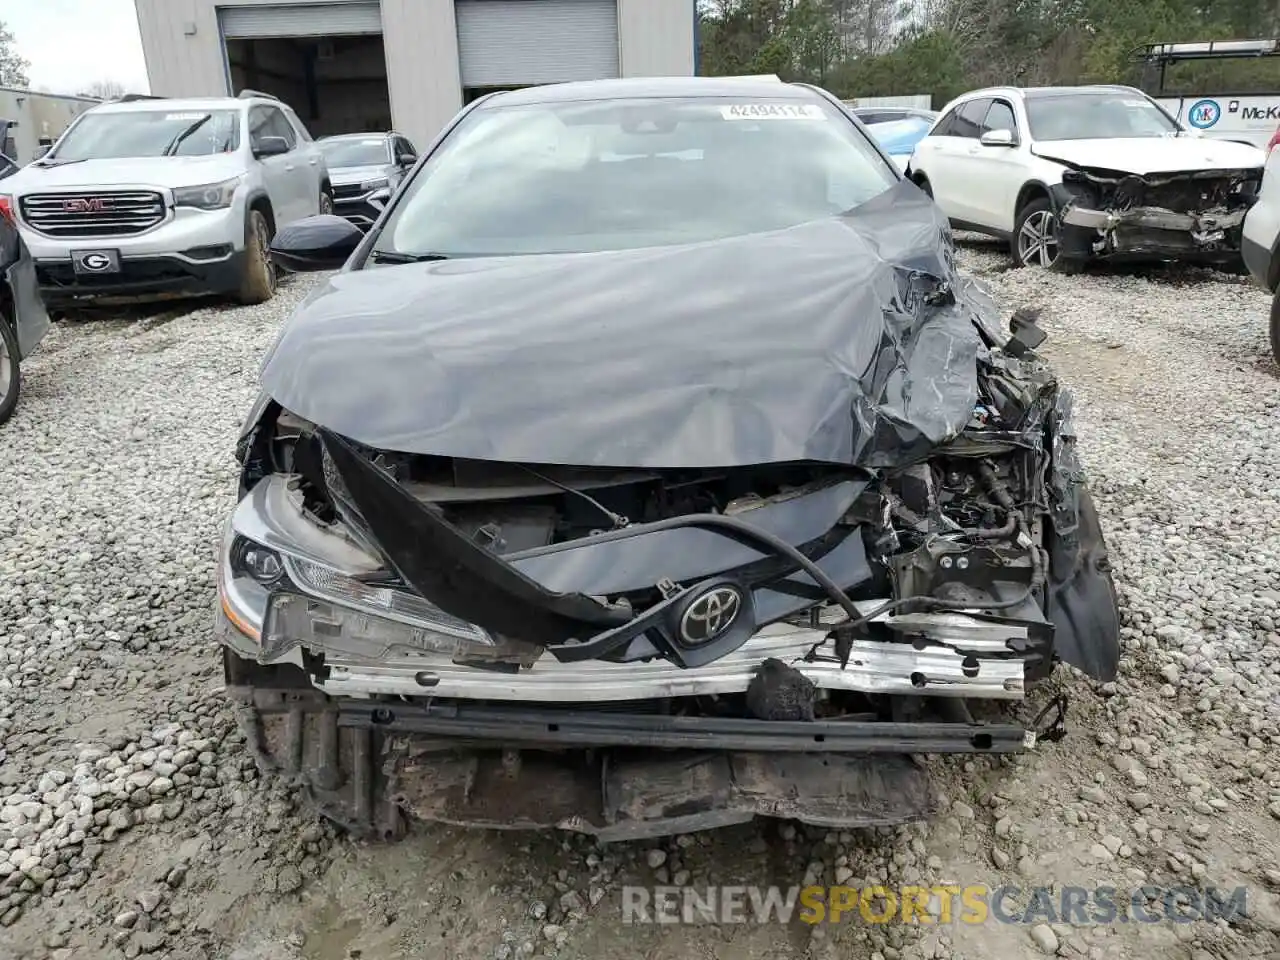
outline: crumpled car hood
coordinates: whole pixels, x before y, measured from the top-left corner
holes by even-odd
[[[1038,142],[1033,150],[1039,156],[1075,167],[1101,169],[1142,175],[1191,171],[1237,170],[1262,167],[1265,162],[1265,152],[1254,146],[1228,141],[1194,137],[1152,137],[1148,138],[1109,138]]]
[[[262,368],[262,386],[282,407],[370,447],[430,455],[549,464],[683,468],[718,467],[807,460],[866,466],[901,462],[957,434],[970,418],[977,391],[975,357],[984,344],[975,326],[981,297],[956,281],[942,215],[918,189],[905,182],[847,215],[779,231],[699,244],[604,253],[468,259],[338,273],[286,325]]]

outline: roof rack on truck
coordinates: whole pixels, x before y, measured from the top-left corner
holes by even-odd
[[[1178,43],[1153,43],[1143,44],[1131,51],[1130,60],[1140,62],[1159,62],[1163,63],[1187,60],[1222,59],[1226,58],[1237,59],[1252,56],[1267,56],[1280,54],[1280,39],[1260,39],[1256,40],[1224,40]]]
[[[1259,62],[1280,56],[1280,38],[1142,44],[1130,51],[1129,60],[1141,65],[1141,88],[1192,133],[1265,147],[1280,124],[1280,73],[1274,60],[1266,64]],[[1168,70],[1172,64],[1178,77],[1178,65],[1188,65],[1180,83],[1169,84]],[[1206,72],[1189,66],[1196,62],[1213,62],[1216,68]],[[1240,69],[1226,69],[1231,60],[1241,63]]]

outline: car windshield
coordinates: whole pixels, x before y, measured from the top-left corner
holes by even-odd
[[[888,190],[898,178],[845,114],[817,100],[668,98],[565,102],[482,108],[468,115],[442,144],[393,210],[374,247],[384,253],[472,256],[603,251],[691,243],[784,228],[842,213]]]
[[[232,110],[186,110],[158,109],[142,111],[87,113],[70,128],[47,158],[58,161],[171,156],[202,156],[230,152],[238,148],[240,140],[240,112]]]
[[[1031,135],[1038,141],[1108,138],[1161,137],[1178,133],[1181,128],[1155,104],[1137,93],[1119,92],[1100,92],[1065,95],[1027,96],[1026,107]]]
[[[389,157],[386,139],[381,137],[337,138],[318,141],[318,145],[329,168],[337,168],[380,165],[388,163]]]

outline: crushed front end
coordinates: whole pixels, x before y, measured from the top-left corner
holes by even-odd
[[[840,219],[721,243],[570,259],[541,257],[426,266],[400,272],[407,286],[342,274],[289,324],[264,368],[264,393],[240,440],[241,496],[227,527],[220,562],[218,628],[230,694],[239,701],[262,762],[304,784],[323,812],[355,831],[395,834],[405,816],[502,828],[561,827],[615,840],[700,829],[771,815],[837,827],[893,824],[929,815],[930,792],[916,754],[1022,752],[1047,731],[1028,704],[1019,723],[1004,715],[1062,660],[1104,680],[1116,674],[1120,630],[1105,548],[1076,454],[1070,395],[1034,350],[1044,335],[1025,317],[1005,333],[980,289],[954,277],[948,233],[935,207],[909,185]]]
[[[1197,263],[1220,265],[1239,263],[1243,220],[1254,201],[1261,183],[1262,167],[1241,169],[1155,173],[1142,176],[1115,171],[1080,168],[1066,171],[1059,193],[1060,249],[1065,256],[1076,259],[1092,258],[1117,260],[1174,259]]]

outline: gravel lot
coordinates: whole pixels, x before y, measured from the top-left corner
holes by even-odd
[[[647,958],[1028,958],[1048,956],[1197,960],[1280,957],[1280,378],[1265,345],[1266,298],[1242,279],[1198,270],[1100,271],[1071,279],[1036,270],[1006,270],[999,247],[970,242],[961,253],[965,267],[989,281],[1007,306],[1043,307],[1049,354],[1078,393],[1080,435],[1122,590],[1126,647],[1120,682],[1100,688],[1061,668],[1054,681],[1073,697],[1069,738],[1012,762],[934,762],[948,812],[927,826],[841,834],[764,824],[650,844],[604,847],[556,835],[500,835],[420,826],[398,846],[354,845],[308,817],[288,794],[259,783],[219,691],[220,673],[210,639],[215,542],[235,484],[231,442],[252,397],[259,355],[313,281],[297,278],[268,306],[59,325],[27,367],[25,400],[0,442],[0,957],[303,960],[643,956]],[[830,883],[947,883],[1249,887],[1248,916],[1229,922],[885,927],[870,925],[623,926],[619,890],[624,883],[793,884],[814,879]]]

